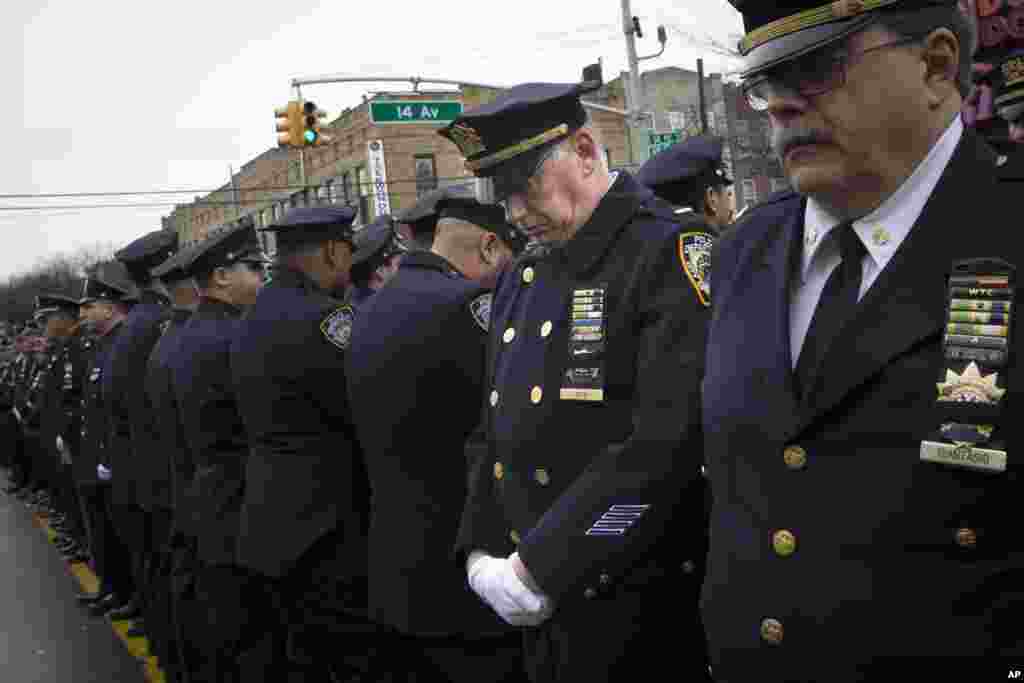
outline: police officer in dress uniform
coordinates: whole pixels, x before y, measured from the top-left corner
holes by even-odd
[[[376,292],[382,288],[397,272],[402,255],[406,253],[407,249],[395,227],[391,216],[383,216],[357,232],[354,239],[355,252],[352,261],[351,274],[352,286],[348,291],[347,302],[357,309]]]
[[[85,561],[87,557],[83,542],[84,532],[82,519],[71,473],[71,442],[64,439],[74,409],[72,401],[80,401],[80,392],[75,395],[73,357],[77,344],[76,332],[79,306],[77,299],[55,294],[37,295],[37,317],[44,325],[49,344],[50,359],[47,364],[40,404],[40,441],[43,460],[51,470],[51,492],[58,514],[51,516],[48,524],[59,533],[55,543],[66,560],[74,562]]]
[[[1016,513],[1022,474],[1012,448],[1021,427],[1004,412],[1020,391],[1016,312],[1021,254],[1019,239],[1004,223],[1016,185],[999,183],[997,155],[961,122],[960,111],[970,66],[971,33],[955,2],[892,0],[872,3],[734,2],[744,15],[744,91],[750,105],[771,118],[773,146],[796,193],[753,209],[714,249],[713,298],[703,399],[706,454],[714,501],[709,559],[702,603],[716,680],[877,681],[904,663],[925,679],[977,679],[992,664],[1006,677],[999,655],[1024,655],[1022,571],[1024,556]]]
[[[238,518],[245,490],[245,464],[249,454],[249,441],[234,392],[229,361],[230,344],[240,328],[243,310],[254,303],[263,283],[264,259],[252,222],[242,222],[210,234],[182,265],[202,292],[199,306],[180,331],[169,363],[174,396],[194,473],[185,490],[183,513],[195,527],[198,567],[195,578],[193,614],[201,617],[193,624],[185,623],[185,631],[191,635],[198,664],[192,672],[192,681],[241,681],[265,675],[261,665],[244,676],[238,658],[260,641],[270,620],[267,591],[259,577],[238,565],[235,548],[238,532]]]
[[[40,419],[50,358],[46,337],[39,334],[39,320],[37,312],[34,316],[32,332],[26,348],[27,356],[21,391],[16,396],[16,409],[20,419],[24,445],[21,454],[29,489],[36,492],[29,500],[29,508],[46,516],[50,513],[53,501],[50,489],[54,469],[47,456],[48,452],[40,437]]]
[[[281,623],[289,629],[289,657],[312,678],[331,670],[341,681],[354,656],[367,651],[361,635],[374,636],[365,619],[366,547],[369,487],[346,396],[344,360],[350,341],[353,309],[341,301],[350,282],[354,211],[349,207],[295,208],[269,228],[277,235],[277,260],[272,280],[260,293],[232,342],[230,361],[237,399],[250,441],[236,553],[239,564],[274,580],[283,612]]]
[[[519,636],[467,590],[463,573],[452,563],[451,553],[466,495],[468,471],[464,444],[479,425],[486,339],[492,290],[499,271],[525,246],[525,236],[506,221],[502,207],[482,204],[473,199],[444,199],[434,207],[440,217],[432,250],[408,253],[391,283],[358,309],[347,361],[350,400],[374,495],[369,540],[369,608],[371,618],[406,635],[405,652],[393,654],[392,660],[422,681],[525,681]],[[429,434],[432,456],[423,458],[422,442]]]
[[[656,196],[672,205],[677,215],[694,211],[703,217],[709,225],[707,231],[717,235],[732,222],[735,211],[735,198],[730,188],[734,183],[726,173],[722,163],[723,138],[711,136],[693,136],[654,155],[638,170],[637,181],[652,190]]]
[[[489,104],[466,113],[441,132],[459,146],[472,172],[493,179],[496,197],[505,201],[511,219],[537,243],[497,283],[492,306],[485,381],[490,451],[484,463],[476,463],[457,544],[472,589],[508,623],[524,627],[526,667],[533,681],[623,680],[671,651],[674,671],[681,679],[699,680],[706,674],[705,649],[696,606],[704,524],[698,399],[708,314],[705,281],[712,236],[695,223],[692,229],[680,225],[665,205],[626,172],[609,173],[597,134],[588,123],[579,97],[600,84],[588,82],[574,85],[538,83],[514,87]],[[680,605],[666,628],[665,601]]]
[[[128,552],[115,531],[111,514],[111,479],[106,450],[109,438],[109,416],[102,389],[104,375],[108,372],[110,349],[122,329],[128,308],[122,301],[136,290],[122,264],[115,261],[101,264],[85,282],[80,307],[80,323],[84,333],[83,352],[82,398],[79,449],[72,461],[73,474],[83,510],[94,571],[101,581],[97,593],[80,595],[79,602],[87,606],[91,615],[100,616],[123,607],[129,600],[133,589]]]
[[[148,568],[153,554],[151,515],[140,505],[139,492],[140,473],[150,467],[150,452],[143,449],[149,440],[139,431],[148,429],[151,423],[146,414],[144,380],[148,357],[160,334],[160,325],[167,317],[169,308],[167,298],[149,272],[170,257],[177,249],[177,233],[172,230],[156,230],[134,241],[116,253],[114,258],[125,266],[137,289],[138,297],[112,347],[108,361],[110,371],[104,379],[103,390],[110,414],[110,441],[108,451],[113,477],[114,522],[122,541],[131,550],[132,572],[136,589],[131,603],[115,616],[122,619],[144,618]]]
[[[396,217],[396,221],[399,225],[399,230],[407,239],[411,249],[431,250],[433,243],[434,235],[439,217],[436,207],[439,201],[448,197],[476,198],[474,189],[471,185],[463,183],[446,186],[429,192],[420,197],[414,205]]]
[[[161,667],[173,683],[192,683],[190,667],[198,664],[195,654],[187,652],[181,599],[195,563],[194,532],[184,519],[183,493],[194,473],[194,464],[188,450],[171,379],[171,358],[176,351],[183,326],[199,304],[199,289],[184,266],[192,251],[198,248],[199,242],[181,246],[177,253],[152,271],[152,275],[164,284],[172,303],[170,317],[161,324],[162,332],[147,362],[146,381],[146,395],[152,415],[154,471],[160,472],[165,479],[163,483],[156,482],[160,475],[154,476],[154,497],[157,508],[167,511],[169,525],[163,537],[154,531],[154,547],[158,548],[160,563],[153,580],[154,617],[166,625],[165,653],[159,656]]]

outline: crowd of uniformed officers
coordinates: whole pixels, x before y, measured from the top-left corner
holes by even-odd
[[[1008,404],[1015,404],[1017,244],[1000,219],[1021,170],[961,125],[963,58],[971,34],[953,0],[783,4],[734,0],[747,25],[744,97],[772,119],[773,143],[796,189],[768,199],[735,224],[720,140],[696,136],[652,158],[636,176],[610,168],[581,98],[601,84],[520,84],[440,129],[476,176],[490,179],[494,201],[485,203],[451,187],[427,195],[402,215],[355,229],[353,209],[335,206],[296,207],[264,230],[276,233],[276,259],[268,263],[253,225],[243,220],[186,246],[159,230],[128,245],[88,277],[82,299],[39,298],[49,347],[24,338],[2,377],[14,488],[64,534],[60,548],[72,559],[88,558],[102,582],[97,594],[80,596],[92,613],[134,619],[173,682],[240,681],[625,681],[659,677],[726,682],[884,680],[900,662],[978,680],[979,662],[1023,654],[1020,532],[1014,525],[1020,474]],[[964,195],[978,198],[970,236],[958,231]]]

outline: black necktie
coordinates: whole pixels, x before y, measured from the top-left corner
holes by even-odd
[[[852,227],[852,221],[839,225],[830,232],[829,239],[838,240],[842,260],[831,274],[822,292],[798,358],[795,374],[797,389],[804,396],[811,391],[819,367],[834,337],[855,309],[862,280],[862,263],[866,250],[862,241]]]

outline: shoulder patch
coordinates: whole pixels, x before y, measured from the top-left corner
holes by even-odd
[[[711,260],[711,254],[713,243],[713,237],[705,232],[687,232],[679,235],[678,240],[678,251],[681,264],[686,275],[696,292],[701,303],[705,306],[710,306],[710,287],[708,279],[710,274]]]
[[[354,309],[349,305],[344,305],[331,312],[321,321],[320,330],[326,339],[341,350],[347,350],[350,344],[351,338],[352,326],[354,319]]]
[[[491,292],[476,296],[470,303],[469,308],[474,320],[485,332],[489,331],[490,323],[491,307],[493,296]]]

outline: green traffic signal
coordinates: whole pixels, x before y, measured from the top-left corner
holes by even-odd
[[[314,144],[318,138],[317,133],[313,130],[306,130],[304,133],[304,139],[307,144]]]

